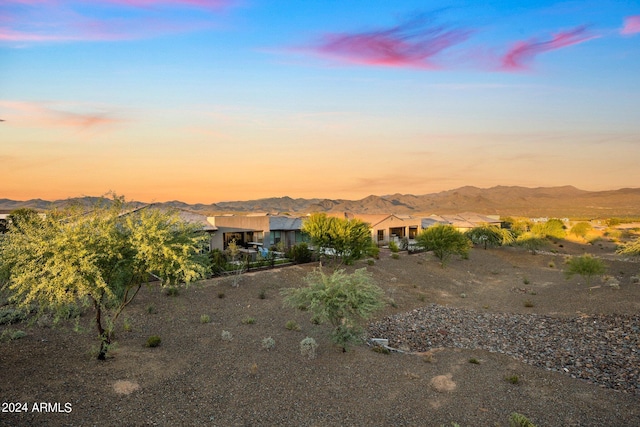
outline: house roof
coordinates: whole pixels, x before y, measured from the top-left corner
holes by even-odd
[[[302,218],[298,217],[278,216],[270,216],[269,219],[269,230],[300,230],[302,227]]]

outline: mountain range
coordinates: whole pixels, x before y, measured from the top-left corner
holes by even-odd
[[[214,204],[189,204],[179,201],[156,203],[158,205],[183,209],[210,215],[222,213],[277,212],[297,213],[324,212],[349,212],[367,214],[387,213],[420,215],[461,213],[471,211],[487,215],[603,218],[617,216],[640,216],[640,188],[626,188],[604,191],[587,191],[571,186],[529,188],[516,186],[499,186],[488,188],[466,186],[461,188],[423,195],[397,194],[379,196],[371,195],[360,200],[332,199],[309,199],[284,197],[268,198],[246,201],[219,202]],[[24,201],[0,199],[0,211],[6,212],[25,207],[42,210],[58,207],[71,201],[89,205],[97,199],[93,196],[73,199],[50,201],[35,199]],[[143,202],[132,202],[137,205],[143,205]]]

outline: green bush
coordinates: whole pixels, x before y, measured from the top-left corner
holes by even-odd
[[[463,259],[467,257],[472,242],[462,233],[450,225],[444,225],[438,224],[423,230],[416,238],[418,245],[427,251],[431,251],[440,261],[443,268],[453,254],[459,254]]]
[[[565,272],[566,279],[569,279],[576,274],[581,275],[585,280],[588,287],[592,277],[604,274],[606,271],[606,266],[603,261],[588,254],[582,255],[584,256],[570,258],[567,262],[567,268]]]
[[[298,264],[311,262],[313,258],[313,254],[306,243],[302,242],[295,245],[289,250],[288,257],[294,262]]]
[[[399,248],[396,242],[392,240],[390,240],[388,246],[389,248],[392,253],[397,253],[399,250]]]
[[[330,275],[326,275],[321,269],[317,269],[306,276],[307,287],[283,289],[284,303],[292,307],[306,307],[319,321],[327,321],[332,325],[333,329],[331,336],[333,341],[341,346],[346,352],[347,343],[359,341],[359,332],[358,323],[362,320],[369,318],[372,313],[384,306],[383,300],[384,292],[381,288],[374,284],[371,274],[363,268],[349,274],[340,269],[335,271]]]
[[[527,417],[521,414],[513,412],[510,416],[509,423],[510,421],[510,427],[536,427]]]
[[[4,307],[0,309],[0,325],[18,323],[22,321],[26,318],[26,314],[23,310],[19,310],[11,307]]]
[[[153,347],[158,347],[161,343],[161,339],[159,336],[155,335],[153,335],[148,338],[146,342],[146,347],[155,348]]]
[[[242,324],[248,324],[246,325],[255,324],[256,320],[256,319],[250,316],[243,318],[242,320]]]
[[[200,323],[205,324],[212,322],[210,316],[206,314],[202,314],[200,317]]]
[[[25,332],[21,330],[5,329],[0,336],[0,342],[4,342],[16,340],[22,338],[26,336]]]
[[[296,331],[300,330],[300,326],[298,324],[295,320],[288,320],[285,325],[286,329]]]

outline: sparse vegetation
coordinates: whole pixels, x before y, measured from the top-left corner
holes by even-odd
[[[593,229],[592,225],[590,223],[586,222],[578,222],[572,226],[570,230],[570,234],[572,234],[583,239],[586,239],[587,234]]]
[[[288,320],[285,325],[286,329],[294,331],[298,331],[300,330],[300,326],[298,324],[295,320]]]
[[[521,414],[513,412],[510,416],[509,420],[510,424],[510,427],[536,427],[527,417]]]
[[[535,306],[533,302],[530,300],[525,300],[523,303],[524,307],[531,308]]]
[[[221,337],[223,341],[227,341],[228,342],[232,340],[233,338],[233,336],[231,332],[226,330],[223,330],[221,333]]]
[[[469,361],[469,363],[474,364],[480,364],[480,361],[478,359],[474,358],[470,358]]]
[[[146,342],[146,347],[148,347],[152,348],[157,347],[161,344],[161,340],[160,336],[157,335],[153,335],[148,338]]]
[[[275,341],[272,337],[267,337],[262,340],[262,348],[268,351],[272,350],[275,346],[276,342]]]
[[[259,299],[266,299],[266,291],[263,287],[259,292],[258,295]]]
[[[587,286],[589,286],[592,278],[603,274],[606,272],[606,266],[603,261],[588,254],[577,257],[572,257],[566,262],[567,268],[565,271],[565,275],[568,280],[577,274],[582,276],[585,280]]]
[[[397,253],[392,253],[391,257],[396,260],[400,258],[399,254]]]
[[[505,381],[506,381],[512,384],[517,384],[519,383],[519,379],[518,375],[511,375],[505,377]]]
[[[4,330],[0,336],[0,342],[6,342],[10,341],[17,340],[26,336],[27,335],[24,331],[20,330],[14,330],[10,328]]]
[[[300,351],[302,356],[311,359],[316,359],[316,352],[318,345],[315,339],[310,337],[305,337],[300,343]]]
[[[256,319],[250,316],[248,316],[242,319],[242,324],[249,325],[255,324],[256,320]]]
[[[211,322],[211,320],[210,316],[206,314],[202,314],[200,317],[200,323],[202,324],[206,324]]]

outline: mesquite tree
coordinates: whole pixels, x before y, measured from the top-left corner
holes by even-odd
[[[96,328],[101,342],[98,359],[104,360],[113,336],[113,325],[118,317],[152,275],[162,279],[161,286],[174,286],[204,277],[209,269],[208,259],[200,253],[206,236],[199,231],[199,227],[182,221],[177,214],[150,207],[134,210],[128,208],[121,197],[113,196],[113,200],[104,198],[90,208],[73,207],[47,212],[45,217],[33,216],[16,216],[0,243],[0,264],[5,273],[4,286],[18,305],[26,307],[36,305],[44,309],[62,310],[71,304],[84,303],[94,307]]]

